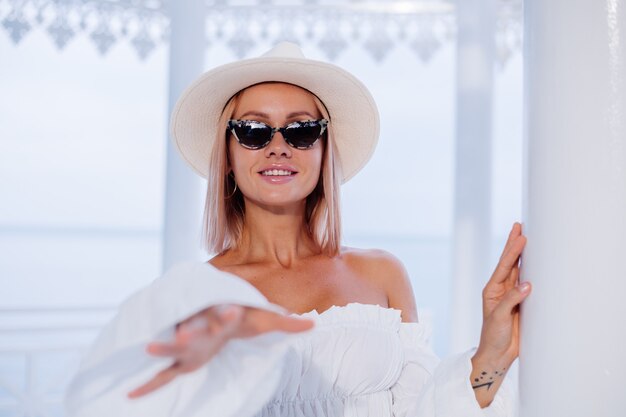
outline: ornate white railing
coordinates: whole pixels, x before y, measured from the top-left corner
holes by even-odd
[[[78,366],[82,354],[103,325],[114,313],[114,307],[83,307],[79,308],[30,308],[0,309],[0,416],[15,417],[60,417],[64,416],[62,402],[65,389]]]
[[[257,45],[270,45],[281,39],[317,45],[329,60],[334,60],[350,47],[363,47],[376,62],[383,61],[389,52],[396,47],[402,47],[426,63],[444,44],[455,38],[455,2],[451,0],[337,0],[333,1],[313,0],[206,0],[206,47],[222,44],[231,49],[236,56],[242,58]],[[32,29],[39,28],[46,32],[59,50],[64,49],[71,40],[81,34],[90,38],[100,54],[105,55],[118,42],[129,42],[140,59],[145,59],[161,44],[167,43],[169,30],[168,7],[176,7],[174,1],[160,0],[0,0],[0,23],[14,44],[18,44]],[[497,0],[498,8],[496,39],[498,62],[503,65],[521,46],[522,0]]]

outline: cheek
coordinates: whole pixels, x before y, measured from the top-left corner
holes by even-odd
[[[322,157],[320,156],[316,162],[317,162],[317,168],[316,170],[318,175],[316,176],[320,177],[322,172]]]
[[[323,163],[323,148],[312,150],[315,152],[311,156],[310,163],[313,168],[311,172],[312,180],[314,180],[316,185],[318,180],[321,180],[322,169]]]

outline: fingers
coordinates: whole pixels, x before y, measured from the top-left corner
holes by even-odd
[[[162,343],[154,342],[147,345],[146,351],[150,354],[154,356],[162,357],[171,356],[178,356],[182,354],[185,347],[175,343]]]
[[[294,333],[309,330],[314,326],[314,322],[310,320],[286,316],[275,312],[259,309],[250,309],[246,314],[244,327],[242,331],[238,336],[241,337],[252,337],[264,333],[274,331],[280,331]]]
[[[310,330],[314,326],[314,322],[311,320],[302,319],[284,316],[277,315],[274,323],[276,331],[280,331],[294,333]]]
[[[500,259],[501,259],[507,254],[511,251],[512,247],[515,246],[516,242],[519,237],[523,237],[522,233],[521,224],[517,222],[515,222],[512,227],[502,252]]]
[[[271,331],[296,332],[306,331],[313,327],[313,321],[286,316],[270,311],[233,305],[224,305],[205,310],[180,323],[176,328],[175,340],[170,343],[153,342],[147,346],[147,352],[154,356],[171,357],[174,361],[173,365],[160,372],[148,382],[128,394],[129,398],[136,398],[154,391],[165,385],[181,374],[195,370],[210,360],[222,347],[228,340],[234,337],[248,337]]]
[[[521,224],[517,222],[516,221],[513,225],[511,230],[509,234],[503,250],[503,254],[508,251],[509,248],[511,244],[515,239],[517,236],[521,235]]]
[[[520,263],[516,263],[512,268],[507,282],[507,288],[510,288],[516,285],[518,281],[520,273],[519,264]]]
[[[498,306],[494,309],[493,314],[497,320],[509,320],[512,313],[516,306],[520,304],[530,293],[531,289],[531,284],[528,282],[522,282],[517,286],[509,290],[502,299]]]
[[[128,397],[132,399],[140,397],[148,394],[156,390],[165,385],[174,379],[179,373],[177,364],[173,364],[173,365],[167,368],[160,372],[153,378],[149,381],[143,385],[128,393]]]
[[[520,255],[521,255],[527,241],[526,237],[522,235],[517,235],[512,241],[508,242],[495,270],[490,280],[490,281],[499,283],[503,282],[508,278],[509,278],[513,268],[517,267]]]

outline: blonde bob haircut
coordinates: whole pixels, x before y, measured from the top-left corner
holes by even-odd
[[[226,104],[219,120],[217,137],[210,154],[205,205],[203,231],[203,241],[208,252],[218,254],[240,245],[245,221],[245,207],[243,195],[235,185],[234,179],[230,171],[228,159],[228,142],[230,134],[226,129],[227,121],[232,118],[243,89],[236,94]],[[341,242],[340,198],[341,172],[336,150],[332,120],[325,106],[312,92],[311,94],[322,117],[330,121],[325,134],[326,140],[323,153],[320,177],[317,185],[307,198],[304,213],[307,231],[319,248],[321,253],[331,257],[339,254]]]

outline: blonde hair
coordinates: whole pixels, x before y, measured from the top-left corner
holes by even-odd
[[[245,218],[245,208],[243,195],[236,185],[229,169],[228,154],[228,134],[226,127],[228,120],[232,118],[242,92],[242,89],[228,101],[219,120],[215,140],[210,154],[203,226],[203,239],[207,250],[212,253],[220,253],[236,247],[240,244]],[[342,175],[336,146],[334,140],[334,131],[332,121],[326,107],[312,92],[315,103],[323,118],[330,121],[325,134],[326,142],[324,147],[322,167],[318,183],[306,200],[304,217],[307,231],[322,253],[332,257],[339,254],[341,242],[340,191]]]

